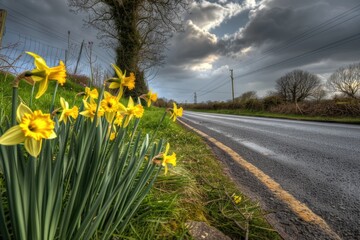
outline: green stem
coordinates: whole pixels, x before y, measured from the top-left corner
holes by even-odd
[[[165,111],[160,121],[159,120],[159,124],[157,126],[156,130],[153,132],[150,142],[154,142],[153,141],[155,138],[159,129],[165,118],[167,114],[167,112]]]
[[[30,110],[32,107],[33,97],[35,88],[35,84],[33,84],[31,92],[30,101],[30,105],[29,103]]]
[[[18,87],[13,86],[15,87],[13,87],[12,96],[12,117],[11,126],[14,126],[16,123],[16,113],[17,105],[18,91]]]
[[[52,100],[52,103],[50,109],[50,113],[52,113],[54,109],[54,107],[56,95],[58,88],[59,83],[57,81],[56,84]]]

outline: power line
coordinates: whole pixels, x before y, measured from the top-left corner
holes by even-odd
[[[306,56],[316,54],[325,50],[331,49],[348,43],[352,41],[356,40],[360,38],[360,32],[358,33],[350,36],[333,42],[325,45],[321,47],[315,49],[298,55],[290,58],[288,58],[279,62],[272,64],[266,66],[243,74],[236,75],[236,77],[242,77],[250,75],[264,70],[281,64],[290,62]]]
[[[265,55],[256,59],[245,65],[247,66],[260,61],[272,53],[283,50],[287,49],[292,46],[296,45],[312,37],[329,30],[339,25],[349,21],[356,17],[360,16],[360,14],[355,15],[345,19],[339,22],[342,18],[348,17],[348,14],[353,13],[360,9],[360,3],[350,9],[327,20],[313,27],[308,30],[301,33],[285,41],[279,46],[271,48],[264,52]],[[215,82],[213,82],[208,85],[204,88],[209,88]],[[208,91],[209,94],[211,92],[218,87],[215,87]],[[232,68],[241,64],[241,63],[232,66]],[[242,76],[243,75],[239,75],[235,77]],[[324,27],[328,27],[325,30]],[[201,96],[203,95],[198,95]]]
[[[355,15],[350,17],[347,15],[351,13],[354,13],[360,9],[360,3],[350,9],[325,21],[293,37],[286,40],[279,46],[274,47],[269,49],[264,52],[262,56],[246,64],[240,63],[233,65],[232,68],[240,65],[247,66],[258,62],[273,53],[281,51],[289,48],[289,47],[297,45],[312,37],[329,30],[334,28],[339,25],[349,21],[359,16],[360,14]],[[343,21],[339,22],[338,21],[346,17],[349,17]],[[327,26],[329,27],[322,29]]]

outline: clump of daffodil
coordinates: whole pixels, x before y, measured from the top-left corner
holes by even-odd
[[[99,109],[97,104],[94,99],[90,99],[90,102],[88,102],[84,100],[83,101],[84,106],[85,110],[79,113],[79,114],[89,118],[93,121],[96,115],[97,107],[98,109],[97,116],[98,119],[102,116],[104,115],[104,111],[100,106]]]
[[[165,175],[167,174],[168,170],[168,164],[170,164],[174,166],[176,166],[176,153],[173,152],[172,155],[168,155],[169,149],[170,149],[170,145],[168,142],[165,149],[165,151],[162,155],[162,160],[163,158],[162,165],[165,170]]]
[[[20,143],[24,143],[25,149],[31,156],[36,157],[40,154],[43,139],[51,139],[56,137],[54,130],[55,123],[51,119],[49,114],[43,114],[41,110],[37,110],[33,112],[30,108],[25,105],[26,104],[21,103],[17,109],[16,115],[16,119],[19,124],[12,127],[5,132],[0,138],[0,145],[15,145]]]
[[[125,119],[124,127],[125,127],[129,124],[130,120],[134,117],[136,118],[140,118],[143,116],[144,110],[143,106],[140,104],[134,105],[134,102],[132,98],[130,96],[129,99],[127,107],[120,103],[119,104],[120,113],[126,116],[126,121]]]
[[[235,204],[239,204],[241,202],[242,198],[243,197],[236,195],[235,192],[232,196],[232,198]]]
[[[76,119],[78,116],[78,107],[76,106],[70,109],[69,106],[68,102],[62,97],[60,97],[60,103],[62,108],[62,112],[60,118],[59,117],[59,122],[64,121],[65,124],[67,124],[67,120],[71,118]]]
[[[151,102],[156,102],[157,100],[157,93],[154,93],[150,90],[147,94],[143,94],[142,96],[139,96],[144,99],[147,103],[147,107],[150,107],[151,106]]]
[[[118,94],[119,98],[123,95],[124,89],[124,87],[126,87],[130,90],[134,89],[135,87],[135,75],[131,71],[130,76],[126,77],[126,71],[122,72],[120,68],[113,64],[112,65],[116,73],[117,77],[118,78],[112,78],[107,81],[110,82],[109,88],[112,89],[119,89],[119,93]]]
[[[110,93],[106,91],[105,90],[103,99],[101,102],[101,106],[105,114],[105,117],[108,122],[111,123],[116,115],[117,111],[119,110],[120,104],[117,97],[114,96]]]
[[[177,118],[177,117],[181,117],[183,114],[183,109],[182,107],[178,108],[175,102],[173,103],[173,107],[174,108],[170,109],[171,113],[170,119],[171,119],[175,122]]]
[[[30,52],[25,52],[33,57],[34,57],[34,63],[36,67],[35,69],[30,72],[31,79],[35,82],[39,82],[39,89],[35,97],[37,99],[41,97],[46,91],[48,87],[49,81],[49,80],[53,80],[57,81],[60,85],[63,85],[66,81],[66,69],[64,64],[61,60],[59,64],[60,65],[53,67],[48,67],[44,59],[38,55],[34,53]]]

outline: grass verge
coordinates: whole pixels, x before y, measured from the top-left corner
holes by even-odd
[[[193,108],[192,111],[205,112],[228,114],[246,116],[262,117],[273,118],[287,119],[296,120],[311,121],[328,122],[345,123],[356,124],[360,124],[360,117],[338,117],[316,116],[307,116],[299,114],[284,114],[261,111],[239,110],[240,109],[235,110],[231,109],[211,110],[198,110],[200,109],[193,110]]]
[[[135,239],[188,239],[189,237],[186,227],[187,220],[203,221],[215,227],[234,239],[244,239],[246,233],[252,239],[281,239],[277,233],[271,228],[264,218],[265,213],[260,209],[259,205],[240,193],[237,187],[223,171],[223,167],[203,140],[198,136],[178,124],[166,119],[164,123],[164,127],[160,128],[158,137],[164,137],[170,142],[172,150],[177,153],[178,165],[170,170],[168,175],[159,178],[155,186],[142,205],[138,215],[133,219],[126,235],[131,236],[136,236]],[[142,126],[151,131],[163,114],[164,109],[150,108],[142,119]],[[236,203],[235,199],[242,200]]]

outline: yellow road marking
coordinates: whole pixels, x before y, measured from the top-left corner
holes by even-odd
[[[277,198],[281,200],[288,205],[291,210],[302,219],[307,222],[318,225],[321,229],[336,239],[341,239],[329,226],[321,217],[316,214],[304,204],[299,201],[292,195],[282,188],[281,185],[255,166],[245,160],[238,154],[230,148],[196,128],[192,127],[180,120],[177,120],[183,125],[197,133],[211,142],[219,148],[224,151],[235,161],[250,172],[267,187],[272,191]]]

